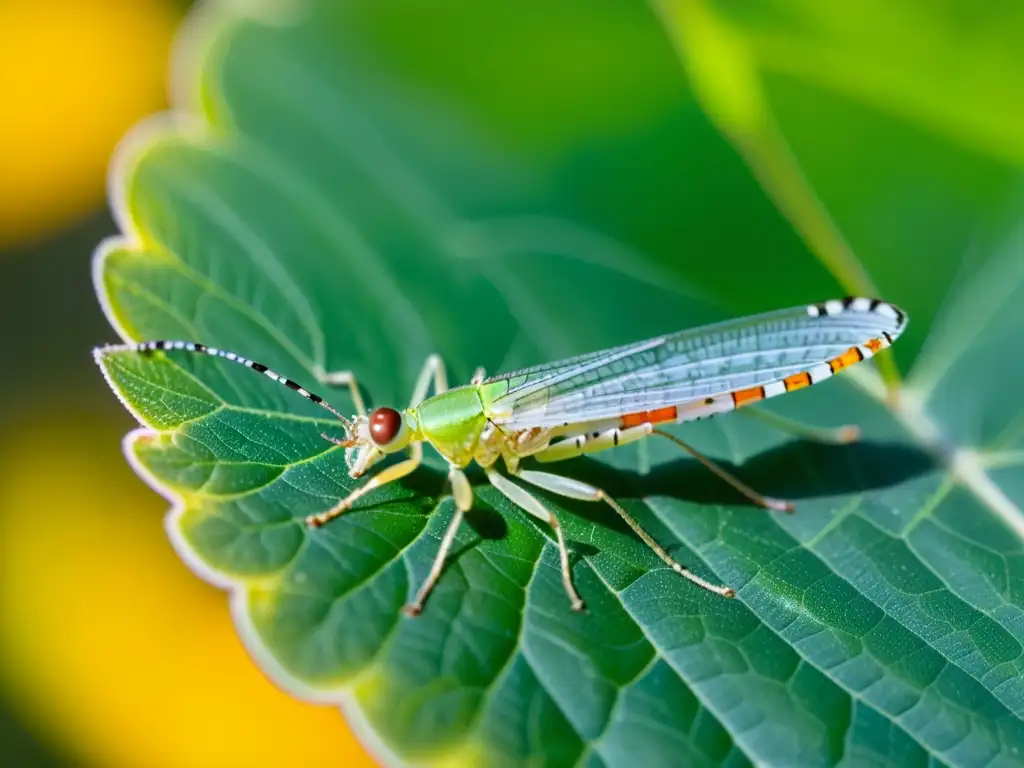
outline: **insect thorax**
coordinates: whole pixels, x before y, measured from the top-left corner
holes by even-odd
[[[487,420],[476,387],[460,387],[437,395],[426,400],[415,409],[422,437],[451,462],[459,466],[466,466],[472,461],[483,429]]]

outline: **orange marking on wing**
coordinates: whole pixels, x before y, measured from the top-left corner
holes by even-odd
[[[841,355],[828,361],[828,363],[833,373],[855,364],[859,362],[864,358],[857,347],[852,347]]]
[[[783,381],[787,391],[792,391],[806,387],[811,385],[810,375],[806,372],[802,372],[786,377]]]
[[[646,422],[647,418],[647,411],[624,415],[620,419],[620,428],[627,428],[637,426]]]
[[[674,406],[654,410],[649,412],[649,421],[652,423],[659,423],[669,421],[674,421],[677,417],[677,408]]]
[[[641,425],[647,423],[659,423],[669,421],[674,421],[677,417],[677,408],[674,406],[659,409],[634,413],[625,415],[620,418],[620,428],[627,428]]]
[[[871,339],[864,344],[872,353],[876,353],[883,347],[882,342],[878,339]]]
[[[737,408],[764,399],[765,392],[763,387],[759,386],[746,389],[733,391],[732,397]]]

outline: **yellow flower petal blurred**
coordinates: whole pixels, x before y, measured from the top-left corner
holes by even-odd
[[[226,595],[198,580],[172,552],[161,524],[167,504],[135,478],[122,459],[116,434],[78,418],[8,429],[0,449],[0,688],[34,731],[60,744],[78,760],[91,765],[142,768],[375,765],[350,733],[337,709],[300,703],[280,691],[264,677],[241,646],[229,618]]]
[[[0,97],[4,106],[0,126],[0,249],[57,228],[102,205],[108,158],[121,135],[138,119],[164,107],[170,42],[179,20],[181,5],[162,0],[6,0],[0,3]]]

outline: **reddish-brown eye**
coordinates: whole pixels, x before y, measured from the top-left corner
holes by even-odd
[[[402,418],[400,413],[394,409],[386,407],[382,407],[374,410],[369,419],[369,432],[375,443],[382,446],[391,442],[402,428]]]

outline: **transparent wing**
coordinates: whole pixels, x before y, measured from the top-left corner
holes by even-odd
[[[843,358],[843,367],[871,355],[878,347],[890,345],[906,326],[906,315],[895,306],[878,300],[851,297],[723,322],[510,373],[485,380],[481,392],[488,415],[495,424],[515,430],[615,418],[780,382],[792,376],[824,367],[828,375],[837,368],[827,365],[854,351],[857,359]],[[810,377],[807,383],[814,383],[827,375],[822,373]]]

